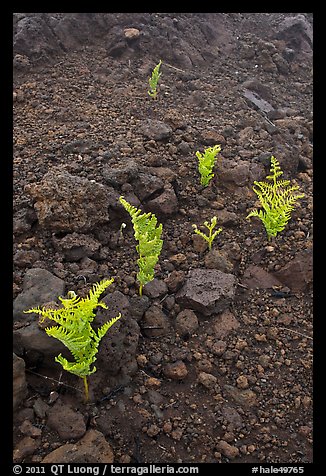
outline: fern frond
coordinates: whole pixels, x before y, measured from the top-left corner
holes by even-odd
[[[69,372],[82,378],[87,376],[95,372],[96,371],[96,367],[94,366],[91,370],[90,365],[94,362],[83,361],[85,362],[70,362],[60,354],[58,355],[60,356],[55,357],[55,361],[56,361],[62,365],[63,369]]]
[[[81,353],[82,354],[87,347],[89,346],[90,342],[90,336],[85,332],[82,334],[80,334],[74,330],[69,331],[61,326],[57,326],[53,327],[44,329],[48,335],[55,338],[63,343],[69,350],[78,361]]]
[[[217,235],[222,231],[221,227],[218,229],[213,233],[213,229],[214,229],[217,223],[217,216],[214,216],[211,220],[211,224],[207,221],[204,222],[204,226],[208,229],[208,235],[204,234],[201,230],[199,230],[196,224],[191,225],[194,229],[194,232],[203,238],[208,244],[209,250],[211,249],[213,240],[214,240]]]
[[[198,161],[198,169],[201,177],[200,181],[202,186],[206,187],[214,176],[213,170],[215,163],[217,159],[217,155],[221,149],[221,145],[216,145],[205,149],[203,154],[198,151],[197,150],[196,154]]]
[[[267,176],[266,178],[273,181],[275,185],[275,183],[278,177],[282,175],[283,173],[283,171],[282,171],[279,163],[273,155],[271,158],[271,167],[270,169],[271,175]]]
[[[100,341],[102,339],[112,325],[116,322],[121,318],[121,313],[119,313],[116,317],[105,323],[97,330],[97,337]]]
[[[48,318],[58,324],[52,327],[48,327],[44,330],[49,336],[55,338],[64,344],[71,353],[76,362],[68,362],[61,354],[54,359],[61,364],[64,369],[84,379],[86,397],[87,399],[87,383],[86,376],[96,371],[95,367],[91,368],[91,366],[96,360],[96,356],[100,341],[108,330],[117,320],[121,318],[121,314],[105,323],[96,333],[90,324],[93,320],[95,315],[94,310],[99,306],[107,309],[107,305],[103,302],[99,302],[100,296],[114,280],[113,278],[94,284],[87,297],[82,299],[73,292],[68,293],[68,298],[59,298],[63,306],[59,309],[35,308],[24,312],[29,313],[34,312],[42,316],[43,319]]]
[[[111,278],[110,280],[106,279],[94,284],[92,289],[90,290],[89,295],[89,296],[85,298],[85,301],[89,302],[96,307],[101,304],[103,305],[104,304],[105,308],[107,308],[105,304],[104,303],[99,303],[99,298],[100,296],[107,288],[109,286],[113,283],[114,279],[115,278]]]
[[[70,298],[63,298],[59,296],[58,298],[61,302],[63,306],[64,307],[70,309],[78,306],[79,301],[80,303],[81,298],[76,295],[72,295],[72,297]],[[68,294],[69,296],[69,293]]]
[[[162,60],[160,60],[158,64],[153,69],[151,77],[149,79],[149,85],[150,89],[148,90],[148,94],[155,99],[157,95],[157,88],[158,82],[162,73],[160,71],[160,67],[162,63]]]
[[[268,238],[276,237],[279,232],[283,231],[288,222],[291,218],[291,213],[294,209],[295,202],[299,199],[304,197],[304,194],[297,193],[299,189],[299,185],[290,185],[290,180],[277,180],[279,176],[283,174],[278,161],[272,155],[271,160],[271,166],[270,170],[271,174],[265,177],[273,183],[263,181],[259,182],[254,182],[253,190],[256,194],[261,204],[262,210],[253,210],[247,215],[247,219],[255,216],[259,218],[264,225]]]
[[[152,213],[142,213],[141,210],[131,205],[122,196],[118,199],[125,209],[130,215],[133,225],[135,238],[137,241],[136,249],[139,255],[138,263],[139,271],[137,274],[137,279],[140,284],[139,292],[142,293],[142,287],[154,278],[154,268],[157,262],[163,246],[163,241],[161,238],[163,228],[162,224],[157,225],[157,217]]]

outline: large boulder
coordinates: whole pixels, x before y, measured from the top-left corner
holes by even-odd
[[[94,226],[109,222],[108,210],[109,200],[106,187],[94,181],[72,175],[61,169],[48,172],[40,183],[26,185],[25,190],[35,201],[34,206],[40,226],[54,233],[65,232],[76,232],[80,233],[94,230]]]
[[[23,311],[35,307],[42,305],[48,302],[53,301],[59,296],[64,294],[65,284],[63,280],[55,276],[47,270],[40,268],[32,268],[27,271],[24,277],[22,292],[18,295],[14,301],[13,308],[13,314],[14,320],[28,320],[29,315],[23,314]]]
[[[236,278],[233,274],[224,273],[218,270],[212,269],[201,269],[197,268],[190,271],[184,285],[176,295],[177,302],[182,306],[199,312],[207,316],[224,311],[230,304],[235,295],[236,283]]]
[[[301,50],[307,53],[311,53],[313,45],[313,26],[303,14],[297,14],[297,15],[290,17],[285,18],[278,26],[276,36],[276,38],[280,39],[286,42],[287,47],[292,49],[296,51]]]

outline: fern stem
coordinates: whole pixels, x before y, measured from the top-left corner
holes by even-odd
[[[142,292],[143,286],[144,285],[140,284],[139,289],[139,295],[142,296]]]
[[[85,392],[86,402],[90,401],[89,400],[89,391],[88,387],[87,376],[85,376],[83,377],[84,385]]]

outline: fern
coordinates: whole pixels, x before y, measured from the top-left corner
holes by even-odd
[[[157,95],[157,85],[159,80],[162,73],[160,71],[160,67],[162,63],[162,61],[160,60],[153,70],[152,73],[151,77],[149,79],[149,85],[150,89],[148,90],[148,94],[154,99],[156,99]]]
[[[215,215],[211,220],[211,221],[210,225],[208,221],[204,221],[204,225],[208,230],[208,235],[204,234],[201,230],[199,230],[196,224],[193,224],[194,232],[200,236],[206,241],[207,241],[209,248],[211,251],[212,243],[215,238],[222,230],[222,228],[217,229],[213,234],[213,229],[214,229],[217,223],[217,218]]]
[[[121,314],[114,318],[104,324],[96,331],[91,326],[91,322],[94,320],[95,314],[94,310],[98,307],[107,308],[106,304],[99,301],[100,296],[105,290],[114,280],[113,278],[109,280],[104,280],[98,283],[94,284],[87,297],[82,299],[73,292],[69,292],[67,299],[59,297],[63,307],[56,309],[41,308],[39,307],[24,311],[24,313],[35,313],[41,316],[40,323],[47,319],[54,321],[58,325],[45,328],[45,332],[50,336],[57,339],[67,347],[75,360],[75,362],[70,362],[60,354],[54,359],[67,371],[84,379],[86,400],[88,400],[88,389],[87,376],[95,372],[97,368],[93,365],[96,360],[96,356],[100,342],[108,330],[121,316]]]
[[[257,217],[261,220],[264,225],[269,241],[272,237],[276,237],[279,232],[283,231],[288,222],[291,218],[291,213],[294,209],[294,205],[297,200],[304,197],[304,194],[295,193],[299,190],[299,185],[290,185],[290,180],[277,180],[283,173],[278,161],[272,155],[270,173],[266,178],[272,183],[266,182],[254,182],[253,190],[257,195],[262,207],[260,210],[255,209],[248,214],[246,218]]]
[[[199,151],[195,152],[198,159],[198,169],[201,176],[201,180],[200,181],[202,186],[207,187],[209,183],[214,176],[213,170],[215,163],[217,159],[217,155],[221,150],[220,144],[206,149],[202,155]]]
[[[119,200],[125,209],[130,215],[132,220],[135,238],[138,242],[136,249],[139,255],[138,264],[139,270],[137,274],[137,278],[139,283],[139,294],[142,295],[143,286],[154,279],[154,268],[158,260],[162,248],[163,242],[161,238],[162,232],[162,224],[157,226],[157,219],[155,215],[151,213],[142,213],[142,211],[131,205],[121,196]]]

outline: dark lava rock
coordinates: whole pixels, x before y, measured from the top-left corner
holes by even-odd
[[[236,280],[235,275],[224,273],[218,270],[209,270],[196,268],[190,271],[184,285],[176,296],[177,302],[182,306],[198,311],[207,316],[216,313],[221,312],[227,308],[234,297],[236,285]]]
[[[19,357],[13,352],[13,409],[15,410],[20,404],[27,394],[27,388],[25,372],[25,363],[23,359]]]
[[[163,219],[177,213],[179,208],[178,201],[177,197],[173,188],[171,185],[165,185],[164,190],[159,196],[151,200],[146,203],[146,210],[149,210],[160,218]]]
[[[167,139],[171,136],[172,132],[172,128],[163,122],[158,120],[148,119],[143,124],[140,128],[140,132],[146,137],[151,140],[161,141]]]
[[[195,313],[190,309],[185,309],[178,314],[175,320],[175,328],[179,335],[184,336],[192,335],[197,329],[199,324],[198,323],[198,319]]]
[[[160,178],[155,175],[149,173],[145,173],[141,172],[137,176],[133,181],[132,184],[134,191],[137,196],[141,201],[145,200],[149,198],[153,195],[163,191],[164,186],[164,182]]]
[[[47,426],[58,433],[60,437],[64,440],[75,439],[79,439],[85,434],[86,430],[86,426],[83,415],[79,412],[75,412],[69,405],[63,404],[58,401],[48,412]]]
[[[40,268],[32,268],[26,272],[23,284],[23,291],[15,298],[13,306],[13,316],[15,320],[23,319],[28,320],[29,315],[23,314],[22,310],[27,310],[33,307],[36,307],[57,299],[58,296],[63,295],[65,287],[65,284],[63,280],[55,276],[47,270]]]
[[[144,294],[149,297],[152,298],[158,298],[163,297],[166,293],[167,295],[168,288],[166,283],[162,280],[155,278],[153,280],[147,283],[144,287]]]
[[[93,230],[96,225],[105,223],[109,221],[108,210],[109,200],[105,186],[87,179],[72,175],[63,170],[55,170],[47,173],[39,184],[32,184],[26,185],[25,190],[35,201],[34,207],[36,211],[39,224],[44,228],[55,233],[62,232],[76,232],[81,233]]]
[[[102,300],[108,307],[108,309],[99,308],[94,323],[97,325],[102,325],[107,321],[115,317],[120,313],[122,316],[109,330],[102,340],[99,349],[98,356],[99,368],[108,375],[116,376],[121,373],[121,377],[127,376],[137,368],[136,359],[135,359],[139,337],[140,330],[136,320],[132,318],[130,310],[130,303],[127,297],[119,291],[115,291],[105,296]]]
[[[95,259],[99,257],[99,250],[102,244],[96,240],[92,237],[85,234],[80,234],[75,232],[71,234],[68,234],[63,238],[59,240],[54,237],[53,236],[53,240],[55,248],[63,253],[66,260],[74,262],[86,257],[91,257],[95,258]]]
[[[89,464],[108,463],[113,463],[114,457],[112,448],[102,433],[94,429],[89,429],[83,437],[76,444],[67,443],[54,450],[45,457],[42,461],[42,463],[85,463]]]
[[[156,337],[165,335],[169,332],[170,328],[170,324],[169,320],[165,314],[162,310],[162,307],[154,303],[145,313],[143,318],[140,324],[143,332],[145,336],[150,337]]]
[[[242,283],[249,287],[251,289],[269,289],[275,286],[281,286],[280,280],[276,278],[273,274],[269,273],[261,267],[254,265],[249,265],[245,271],[243,276]]]
[[[273,274],[281,283],[287,286],[294,291],[306,291],[312,283],[313,279],[313,258],[311,248],[306,250],[298,253],[291,261],[287,263],[279,270]]]

